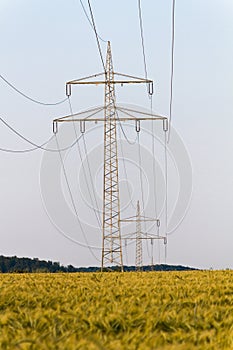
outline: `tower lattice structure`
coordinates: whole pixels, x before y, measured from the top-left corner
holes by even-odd
[[[53,131],[56,135],[58,131],[58,123],[69,123],[80,122],[80,132],[85,133],[85,123],[91,123],[104,122],[104,164],[103,187],[103,210],[102,233],[102,249],[101,270],[112,265],[119,266],[122,272],[123,270],[122,243],[121,231],[120,206],[119,179],[118,164],[117,135],[117,123],[126,122],[135,122],[135,128],[136,132],[140,132],[140,122],[148,120],[155,121],[160,119],[163,123],[163,129],[167,132],[167,117],[148,112],[144,112],[116,105],[115,92],[115,84],[147,84],[149,94],[153,95],[153,81],[151,80],[115,72],[113,69],[112,55],[110,42],[108,42],[107,49],[106,63],[104,72],[95,74],[90,76],[66,82],[66,96],[71,97],[71,85],[96,85],[103,84],[105,88],[104,106],[92,108],[88,110],[58,118],[53,120]],[[138,225],[140,225],[141,217],[138,213]],[[138,248],[142,243],[142,236],[138,243]],[[138,265],[142,266],[142,254]],[[122,113],[122,117],[118,117],[117,112]],[[103,116],[97,116],[101,113],[105,111]],[[142,252],[142,246],[139,250]],[[138,211],[140,214],[140,206]]]
[[[116,118],[115,97],[114,74],[110,42],[108,42],[105,72],[105,110],[104,133],[104,173],[103,196],[103,214],[102,259],[102,267],[109,264],[118,265],[123,269],[121,236],[120,227],[120,209],[119,186],[118,163],[117,137]]]

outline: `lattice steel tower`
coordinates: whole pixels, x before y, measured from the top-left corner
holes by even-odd
[[[120,205],[119,192],[118,169],[118,158],[117,143],[116,122],[115,93],[113,65],[110,42],[108,42],[105,72],[105,111],[104,134],[104,174],[103,197],[103,230],[102,253],[102,267],[109,263],[123,267],[121,238],[120,227]]]
[[[69,99],[71,95],[71,86],[89,84],[96,85],[103,84],[105,87],[105,93],[104,106],[90,109],[85,111],[54,119],[53,122],[53,132],[58,133],[58,123],[69,122],[79,122],[81,134],[85,132],[85,123],[104,122],[104,169],[103,192],[103,212],[102,235],[102,255],[101,270],[110,265],[118,265],[123,272],[122,242],[120,226],[122,221],[120,217],[119,183],[118,166],[117,135],[117,123],[129,121],[135,122],[135,126],[136,132],[140,132],[140,121],[150,120],[152,121],[159,120],[163,121],[163,128],[167,123],[167,118],[153,113],[144,112],[116,105],[115,96],[115,84],[135,84],[146,83],[148,86],[148,94],[153,95],[153,81],[151,80],[132,76],[125,74],[114,72],[113,67],[111,48],[110,42],[108,42],[107,51],[106,63],[104,72],[95,74],[90,76],[66,82],[66,93]],[[95,115],[104,111],[104,117],[99,117]],[[123,114],[123,117],[118,117],[117,111]],[[138,224],[142,220],[139,215]],[[139,245],[142,244],[141,237]]]

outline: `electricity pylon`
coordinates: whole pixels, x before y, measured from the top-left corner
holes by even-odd
[[[121,219],[121,222],[130,223],[136,222],[136,229],[133,233],[129,233],[125,234],[122,236],[122,240],[128,241],[127,240],[135,241],[136,243],[136,248],[135,263],[136,271],[141,271],[143,268],[143,249],[142,244],[143,240],[147,240],[146,241],[150,240],[151,241],[151,245],[153,248],[153,244],[154,240],[163,240],[163,241],[165,245],[167,244],[167,240],[166,236],[159,235],[160,220],[156,218],[153,218],[147,217],[141,214],[140,205],[139,201],[137,201],[136,214],[136,216],[128,217],[130,218]],[[156,224],[152,224],[152,227],[157,226],[157,233],[152,233],[142,232],[141,226],[141,222],[145,222],[143,223],[149,222],[153,222]],[[153,250],[152,248],[151,255],[151,264],[153,267]]]
[[[122,250],[120,226],[120,210],[119,187],[118,160],[117,140],[116,121],[115,96],[114,77],[112,58],[110,42],[108,42],[106,64],[106,73],[105,77],[106,81],[105,88],[105,112],[104,135],[104,182],[103,199],[104,203],[103,208],[103,224],[102,247],[102,267],[109,263],[119,265],[123,268]]]
[[[137,205],[136,222],[136,257],[135,262],[136,270],[139,271],[141,270],[142,266],[142,241],[141,222],[140,217],[141,215],[140,210],[140,206],[139,201],[137,201]]]
[[[117,138],[117,131],[116,122],[135,121],[136,127],[136,131],[140,132],[140,120],[162,120],[164,130],[167,131],[168,127],[167,118],[162,116],[151,113],[141,112],[129,108],[117,107],[115,99],[115,84],[145,83],[148,84],[148,91],[151,96],[153,93],[153,82],[152,80],[135,77],[128,75],[114,72],[113,67],[111,48],[110,42],[108,41],[105,71],[100,73],[83,78],[67,82],[66,85],[66,93],[69,98],[71,94],[71,85],[86,84],[91,84],[96,85],[101,84],[105,84],[105,93],[104,106],[90,109],[86,111],[63,117],[54,119],[53,124],[53,130],[55,134],[58,129],[58,123],[65,122],[80,122],[80,132],[85,133],[85,122],[104,122],[104,169],[103,192],[103,211],[102,234],[102,251],[101,270],[110,265],[118,265],[123,272],[122,244],[121,242],[120,217],[120,203],[119,186],[118,163]],[[92,117],[104,110],[104,117]],[[117,110],[127,116],[121,118],[117,116]],[[96,80],[97,77],[104,77],[104,80]],[[116,76],[121,78],[115,79]]]

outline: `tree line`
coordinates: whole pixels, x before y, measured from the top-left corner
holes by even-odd
[[[82,272],[96,272],[100,271],[100,268],[95,266],[89,267],[75,267],[71,265],[65,266],[62,265],[58,262],[47,261],[36,258],[19,258],[16,256],[11,257],[7,257],[0,255],[0,273],[30,273],[41,272],[56,273],[61,272],[65,273]],[[179,265],[170,265],[161,264],[157,265],[153,265],[143,266],[142,269],[144,271],[152,271],[150,270],[159,271],[177,271],[194,270],[194,268],[187,267]],[[105,269],[104,271],[120,271],[119,266],[113,266]],[[135,271],[137,267],[133,266],[124,266],[124,271]]]

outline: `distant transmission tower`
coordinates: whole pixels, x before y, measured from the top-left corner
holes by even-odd
[[[164,244],[166,245],[167,244],[167,240],[166,236],[162,236],[159,234],[160,220],[156,218],[152,218],[141,215],[140,204],[137,200],[136,216],[134,216],[127,218],[121,219],[121,222],[128,223],[136,223],[136,231],[132,233],[131,232],[123,235],[121,240],[130,241],[135,241],[136,243],[136,249],[135,262],[136,270],[139,271],[143,270],[143,247],[142,243],[144,239],[144,241],[151,241],[151,245],[152,249],[153,247],[154,240],[163,240]],[[142,232],[141,226],[141,222],[145,222],[143,223],[149,222],[153,223],[154,222],[151,227],[157,226],[157,233],[154,233]],[[153,249],[151,251],[151,263],[153,269]]]
[[[115,96],[115,84],[144,83],[148,84],[148,88],[149,94],[153,95],[153,82],[152,80],[135,77],[128,75],[114,72],[113,67],[111,48],[110,42],[108,42],[105,72],[96,74],[80,79],[67,82],[66,87],[66,93],[69,98],[71,94],[71,85],[86,84],[91,84],[96,85],[101,84],[105,84],[105,95],[104,106],[91,109],[83,112],[55,119],[53,122],[53,130],[55,134],[58,129],[57,124],[61,122],[80,122],[80,131],[85,133],[85,122],[104,122],[104,169],[103,192],[103,207],[102,238],[102,256],[101,269],[113,265],[119,266],[123,272],[122,244],[120,224],[120,205],[119,186],[118,163],[117,136],[117,122],[135,121],[136,132],[140,132],[140,120],[162,120],[164,131],[167,131],[168,127],[167,118],[163,116],[156,115],[152,113],[140,112],[132,109],[120,107],[116,105]],[[104,117],[93,117],[102,111],[104,111]],[[117,116],[117,110],[125,115],[122,119]],[[101,80],[96,80],[97,77],[105,77]],[[116,76],[121,78],[116,81]]]

